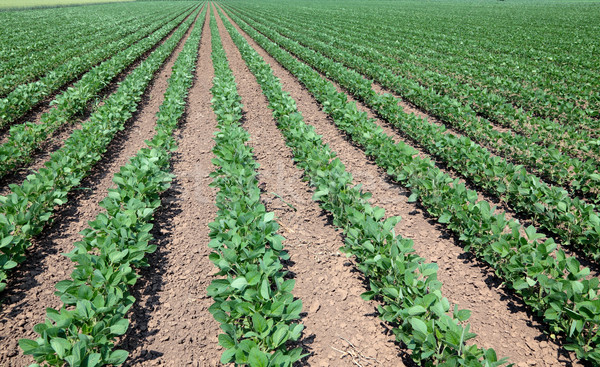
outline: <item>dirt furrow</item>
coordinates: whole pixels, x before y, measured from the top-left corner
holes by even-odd
[[[442,161],[434,156],[429,157],[442,169],[453,177],[461,177],[460,181],[466,185],[470,189],[478,192],[478,196],[479,200],[485,200],[497,206],[496,213],[505,212],[507,219],[512,219],[517,220],[521,223],[520,234],[525,237],[525,228],[531,225],[537,227],[533,220],[526,214],[515,212],[507,202],[501,201],[494,196],[487,194],[483,194],[470,180],[466,180],[454,169],[446,167]],[[544,241],[548,238],[553,238],[557,243],[557,249],[563,251],[569,256],[575,257],[583,266],[590,268],[591,272],[588,278],[600,276],[600,265],[592,259],[583,251],[570,247],[566,247],[561,244],[562,240],[552,233],[544,229],[537,228],[538,232],[545,236],[537,240]],[[373,90],[379,94],[389,93],[399,100],[398,104],[403,107],[404,111],[425,119],[439,126],[445,124],[439,119],[429,114],[408,102],[396,93],[377,84],[373,83]],[[372,110],[361,102],[358,102],[359,106],[371,116],[376,118],[376,123],[382,127],[387,134],[391,136],[397,141],[401,140],[418,149],[420,153],[425,154],[424,148],[408,137],[400,130],[394,127],[386,121],[378,118]],[[458,137],[463,137],[464,135],[458,131],[446,125],[446,134],[452,134]],[[490,155],[494,157],[500,157],[506,159],[494,153],[490,149]]]
[[[353,173],[356,183],[361,183],[365,189],[373,193],[372,204],[385,208],[387,215],[400,215],[403,219],[397,227],[397,233],[414,240],[416,251],[430,262],[436,262],[440,268],[438,276],[444,285],[443,290],[445,295],[453,303],[472,311],[471,323],[472,331],[479,335],[473,341],[481,346],[494,349],[502,356],[508,356],[512,362],[520,366],[559,366],[570,362],[556,344],[549,342],[538,319],[531,316],[519,300],[501,288],[499,279],[468,254],[464,253],[453,237],[434,221],[430,220],[422,208],[413,203],[408,203],[409,191],[387,180],[387,175],[372,162],[365,157],[363,151],[353,146],[320,109],[318,104],[297,80],[246,35],[242,32],[251,45],[259,52],[272,67],[276,76],[282,80],[284,87],[296,101],[307,122],[313,125],[317,131],[338,155],[349,171]],[[373,341],[372,345],[376,348],[378,344]],[[355,333],[361,332],[357,327]]]
[[[394,343],[394,339],[380,323],[373,311],[375,304],[363,301],[359,296],[364,290],[362,282],[349,262],[337,249],[343,245],[343,238],[328,222],[327,218],[315,202],[311,201],[312,191],[308,185],[302,181],[302,171],[294,166],[291,151],[285,144],[284,139],[272,117],[267,101],[254,77],[246,66],[239,52],[219,19],[218,24],[226,53],[235,76],[245,113],[244,127],[249,131],[255,156],[260,165],[259,180],[263,191],[262,198],[268,210],[274,211],[281,225],[281,234],[286,237],[285,246],[291,256],[289,268],[296,280],[294,295],[302,300],[303,304],[305,330],[300,343],[311,356],[307,358],[307,365],[320,366],[355,366],[350,357],[342,358],[342,352],[350,347],[345,338],[366,356],[375,358],[385,365],[403,365],[399,350]],[[308,119],[316,118],[311,112],[304,115]],[[362,361],[363,365],[374,365]]]
[[[329,80],[335,87],[337,91],[346,93],[349,101],[356,103],[358,109],[365,113],[391,137],[396,143],[401,142],[412,147],[417,151],[420,158],[430,158],[439,169],[454,179],[458,178],[460,183],[464,184],[469,189],[477,192],[478,200],[488,202],[495,207],[495,214],[505,213],[505,217],[510,220],[517,220],[521,225],[519,231],[522,236],[526,237],[525,228],[531,225],[538,227],[529,216],[517,212],[506,202],[499,199],[490,193],[480,190],[470,179],[466,179],[455,169],[447,166],[443,160],[428,153],[425,148],[402,131],[378,116],[376,112],[365,104],[352,96],[348,91],[333,80]],[[590,268],[591,272],[588,278],[600,276],[600,265],[583,252],[579,250],[561,245],[561,240],[547,230],[537,228],[539,233],[545,236],[537,240],[543,242],[548,238],[553,238],[558,244],[557,248],[564,251],[569,256],[575,257],[583,266]],[[425,119],[439,126],[445,124],[439,119],[429,114],[410,103],[394,92],[376,83],[372,83],[372,87],[377,94],[389,93],[399,100],[398,104],[403,107],[404,111]],[[463,137],[461,133],[451,127],[446,126],[446,134],[452,134],[458,137]],[[325,74],[317,71],[321,77],[328,79]],[[495,153],[490,155],[496,157]]]
[[[382,128],[384,133],[388,135],[397,143],[401,142],[412,147],[416,150],[419,157],[424,159],[428,158],[432,160],[438,168],[453,178],[457,178],[470,189],[474,191],[478,191],[476,187],[468,180],[463,179],[456,170],[450,168],[441,160],[429,154],[424,148],[398,129],[379,117],[377,113],[371,108],[361,101],[352,96],[353,95],[338,83],[328,78],[327,75],[317,70],[315,70],[320,76],[330,81],[339,93],[346,93],[349,102],[356,104],[359,111],[365,112],[369,118]],[[427,118],[437,125],[444,125],[440,120],[423,112],[411,104],[406,102],[399,96],[373,82],[374,91],[380,94],[387,93],[391,94],[399,100],[399,104],[404,108],[407,113],[414,113],[420,117]],[[518,215],[509,207],[503,202],[485,193],[478,192],[479,200],[485,200],[497,206],[496,212],[501,211],[505,211],[508,219],[518,218],[527,226],[529,223],[526,218]],[[449,128],[448,132],[460,137],[461,134]],[[300,61],[295,55],[291,55],[295,58]]]
[[[83,180],[79,188],[69,195],[69,201],[54,214],[56,218],[53,224],[34,240],[26,261],[13,272],[4,293],[0,315],[0,344],[7,346],[0,349],[0,366],[22,366],[32,362],[31,357],[23,355],[17,343],[20,338],[34,338],[38,335],[33,332],[33,325],[45,321],[45,307],[58,308],[61,304],[60,299],[54,295],[55,285],[58,281],[68,278],[73,268],[72,262],[61,254],[72,251],[74,241],[81,240],[80,231],[87,227],[87,222],[94,219],[102,209],[98,204],[108,193],[108,188],[112,186],[112,177],[137,151],[145,145],[144,141],[152,137],[156,120],[155,116],[162,101],[176,56],[181,51],[184,42],[182,41],[156,74],[149,87],[144,94],[138,111],[126,125],[124,130],[118,133],[100,162],[95,165],[90,175]],[[187,39],[189,30],[182,39]]]
[[[216,120],[210,104],[212,80],[214,73],[210,57],[211,42],[208,18],[204,25],[196,71],[196,79],[188,97],[186,116],[177,133],[179,146],[172,159],[172,169],[176,176],[170,189],[163,194],[163,204],[156,215],[153,233],[158,243],[158,251],[148,257],[150,267],[142,270],[142,277],[135,289],[136,302],[131,311],[132,325],[120,346],[131,353],[125,366],[218,366],[222,350],[218,343],[219,325],[208,311],[212,301],[207,295],[206,289],[213,279],[212,275],[216,269],[209,260],[209,224],[216,217],[215,190],[208,185],[213,181],[208,174],[214,170],[212,163],[213,133],[217,128]]]
[[[338,83],[328,78],[326,74],[315,70],[320,76],[330,81],[339,93],[346,93],[348,101],[356,104],[358,110],[366,113],[369,118],[382,128],[383,132],[389,136],[397,143],[401,142],[411,147],[417,151],[417,156],[423,159],[429,158],[436,166],[439,169],[454,179],[457,179],[469,189],[477,192],[478,200],[488,202],[495,207],[495,214],[505,213],[505,217],[510,220],[518,220],[521,224],[520,230],[521,235],[526,236],[525,228],[533,223],[530,219],[523,215],[516,213],[507,203],[502,201],[488,193],[480,190],[469,180],[461,176],[454,168],[448,167],[444,161],[428,153],[426,149],[403,132],[378,116],[376,112],[361,101],[353,97],[352,94]],[[432,119],[433,123],[440,125],[444,124],[440,120],[421,111],[411,104],[405,101],[399,96],[381,86],[377,86],[374,90],[379,93],[389,93],[399,99],[399,105],[408,108],[408,113],[415,113],[419,112],[418,116]],[[587,259],[583,256],[579,255],[578,260],[585,266],[590,266],[592,270],[597,272],[595,264]],[[450,128],[446,131],[460,137],[461,134]],[[565,251],[571,255],[574,254],[569,250]],[[546,237],[538,239],[542,242]],[[295,56],[291,55],[296,59],[302,61]]]

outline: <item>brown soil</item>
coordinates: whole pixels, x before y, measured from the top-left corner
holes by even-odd
[[[499,288],[500,282],[487,268],[462,250],[444,228],[429,220],[426,213],[417,205],[407,202],[408,192],[403,188],[385,179],[386,174],[364,156],[363,152],[348,142],[345,137],[320,110],[318,104],[293,76],[285,70],[259,46],[245,35],[250,44],[265,58],[297,103],[307,122],[315,126],[316,130],[338,155],[349,171],[353,173],[356,183],[362,183],[365,189],[373,193],[372,203],[384,207],[388,215],[401,215],[404,219],[397,228],[397,233],[414,240],[416,252],[430,261],[437,262],[440,268],[438,276],[444,285],[444,293],[450,301],[472,311],[471,330],[479,335],[474,342],[486,348],[494,348],[500,356],[508,356],[510,360],[520,366],[532,365],[541,366],[559,366],[571,361],[556,344],[549,342],[538,319],[531,316],[517,298]],[[357,328],[354,334],[363,332]],[[377,349],[380,344],[373,343]]]
[[[361,278],[357,276],[354,268],[338,250],[344,244],[341,234],[328,224],[328,220],[316,203],[311,200],[312,190],[301,180],[302,172],[293,165],[291,150],[285,145],[283,136],[277,128],[267,101],[254,77],[247,68],[239,52],[219,20],[218,24],[226,53],[235,76],[245,113],[244,127],[249,131],[256,160],[260,164],[259,175],[260,184],[264,191],[262,197],[268,210],[274,211],[281,225],[281,234],[286,237],[285,246],[291,256],[289,268],[297,282],[293,294],[302,300],[305,315],[302,319],[305,329],[300,345],[310,354],[305,364],[316,366],[354,366],[351,357],[342,358],[342,352],[350,346],[342,337],[349,341],[366,356],[375,358],[384,365],[403,365],[392,336],[386,328],[380,326],[380,321],[373,312],[375,304],[363,301],[359,296],[364,290]],[[296,212],[273,194],[274,192],[295,207]],[[360,363],[365,366],[374,364],[365,360]],[[314,118],[313,114],[307,113],[306,118]]]
[[[334,85],[338,92],[346,93],[349,101],[356,104],[360,111],[364,112],[389,136],[397,143],[401,142],[414,148],[420,158],[430,158],[439,169],[454,179],[458,178],[460,183],[464,184],[469,189],[477,192],[478,200],[488,202],[495,207],[495,214],[504,213],[506,218],[510,220],[516,220],[521,224],[519,231],[522,236],[526,237],[525,228],[531,225],[538,227],[528,216],[517,213],[510,207],[509,203],[500,200],[491,194],[482,191],[469,180],[464,179],[457,170],[449,167],[439,158],[429,155],[423,147],[398,129],[379,117],[372,109],[362,102],[356,99],[344,88],[334,81],[328,80]],[[548,231],[537,229],[543,236],[537,240],[542,242],[551,237],[557,242],[557,249],[562,250],[569,256],[575,257],[584,267],[589,267],[591,272],[587,279],[600,276],[600,265],[582,251],[560,245],[561,240]],[[398,94],[376,83],[372,83],[373,90],[379,94],[389,93],[399,100],[398,105],[402,106],[406,113],[411,113],[432,123],[440,126],[445,124],[438,118],[431,115],[404,99]],[[464,136],[462,133],[451,127],[446,126],[446,134],[450,133],[458,137]],[[326,75],[317,71],[321,77],[328,79]],[[491,156],[498,156],[491,151]]]
[[[484,193],[469,180],[460,178],[460,182],[464,183],[468,188],[478,193],[479,200],[484,200],[497,205],[496,213],[504,212],[509,220],[517,220],[521,223],[520,232],[522,236],[525,236],[525,228],[531,225],[537,228],[537,225],[528,215],[516,213],[510,205],[510,202],[500,201],[494,196],[490,194]],[[569,256],[575,257],[583,266],[591,268],[591,273],[588,277],[596,277],[600,275],[600,264],[592,259],[583,251],[561,245],[562,240],[547,230],[538,229],[539,233],[546,235],[537,241],[544,241],[548,238],[553,238],[557,244],[557,249],[562,250]],[[375,118],[377,124],[384,129],[385,133],[392,137],[396,141],[404,141],[418,150],[420,156],[426,155],[424,148],[418,145],[401,131],[384,120],[378,118],[373,111],[361,102],[357,102],[361,110],[366,111],[370,117]],[[374,91],[380,94],[389,93],[399,100],[399,104],[403,108],[406,113],[411,113],[430,122],[439,126],[443,125],[442,121],[435,117],[430,115],[407,101],[392,91],[377,84],[373,84]],[[437,166],[454,178],[461,177],[459,172],[454,169],[446,167],[441,159],[431,156],[430,158],[435,162]],[[446,126],[446,134],[452,134],[458,137],[463,137],[464,135],[458,131],[450,127]],[[489,147],[491,156],[504,158],[493,153]],[[530,174],[535,175],[528,171]]]
[[[384,120],[378,117],[377,113],[365,104],[352,96],[351,93],[334,81],[329,79],[325,74],[315,70],[322,78],[329,80],[339,93],[346,93],[349,102],[356,104],[358,110],[367,114],[368,118],[372,119],[374,123],[381,127],[384,133],[391,137],[395,143],[403,143],[415,149],[418,157],[425,159],[429,158],[439,169],[454,179],[458,178],[460,183],[464,184],[467,188],[476,192],[480,201],[486,201],[495,206],[495,213],[505,212],[507,219],[518,219],[522,225],[520,229],[521,234],[525,235],[525,227],[533,223],[530,220],[514,212],[506,203],[501,201],[485,192],[481,191],[468,180],[463,179],[457,171],[447,166],[442,160],[430,155],[424,148],[401,131]],[[405,101],[398,95],[378,85],[374,84],[374,90],[380,94],[387,93],[391,94],[399,100],[398,104],[405,108],[406,113],[414,113],[423,118],[427,118],[435,124],[440,125],[444,124],[440,120],[423,112],[413,105]],[[449,128],[446,132],[461,137],[460,133]],[[299,60],[296,56],[292,55],[295,59]]]
[[[196,79],[188,97],[186,114],[177,133],[179,146],[172,159],[172,169],[176,176],[170,189],[162,195],[163,204],[155,216],[153,233],[158,251],[148,256],[149,267],[141,270],[142,277],[132,291],[137,300],[131,311],[131,328],[118,344],[131,353],[125,366],[218,366],[222,350],[218,343],[219,326],[208,310],[213,301],[205,294],[215,269],[208,258],[209,224],[216,216],[215,191],[211,186],[213,134],[217,124],[210,104],[213,73],[209,21],[207,13],[197,64]],[[286,265],[297,282],[293,294],[303,301],[302,322],[306,328],[298,344],[310,355],[300,364],[308,366],[414,366],[409,357],[410,351],[395,342],[389,326],[377,319],[376,302],[364,302],[359,295],[366,290],[364,281],[351,259],[347,259],[338,250],[343,244],[341,233],[332,226],[328,217],[311,198],[312,190],[302,179],[302,171],[294,166],[291,152],[277,128],[260,87],[246,66],[218,17],[220,34],[244,104],[244,127],[250,132],[256,160],[260,163],[259,179],[264,205],[276,214],[291,259]],[[240,30],[253,47],[265,58],[295,100],[307,123],[312,124],[354,176],[354,181],[373,193],[372,204],[385,208],[387,215],[400,215],[404,218],[395,230],[404,237],[413,239],[417,253],[440,266],[438,276],[450,301],[472,311],[471,330],[479,335],[473,342],[487,348],[494,347],[500,356],[508,356],[518,367],[576,365],[558,345],[548,340],[538,319],[530,315],[519,300],[501,287],[501,283],[488,268],[461,249],[457,240],[428,216],[418,204],[408,203],[409,192],[393,182],[337,129],[307,90],[288,72]],[[31,328],[45,318],[44,307],[59,307],[60,301],[53,293],[55,283],[68,277],[74,266],[60,253],[71,251],[73,243],[81,238],[79,231],[102,210],[97,204],[107,193],[113,175],[153,135],[156,113],[163,100],[172,66],[183,45],[182,41],[152,81],[136,114],[110,145],[108,152],[56,214],[54,223],[35,241],[27,260],[12,274],[0,312],[0,366],[22,366],[33,360],[22,355],[17,345],[18,338],[35,336]],[[377,120],[387,133],[399,140],[405,139],[383,122]],[[372,118],[373,112],[359,104]],[[360,352],[365,358],[350,356]]]
[[[131,352],[125,366],[218,366],[222,350],[218,344],[219,324],[207,310],[213,302],[207,295],[206,289],[212,280],[212,274],[216,269],[209,260],[209,224],[216,217],[215,190],[209,186],[209,173],[214,170],[212,163],[213,132],[217,130],[217,123],[210,104],[211,97],[210,90],[214,73],[210,57],[211,41],[208,18],[204,25],[196,71],[196,79],[190,91],[186,116],[177,134],[179,146],[173,157],[173,172],[176,176],[171,188],[163,194],[163,205],[155,217],[155,237],[158,241],[158,251],[149,257],[150,268],[143,270],[141,281],[135,288],[137,302],[132,309],[132,326],[120,345]]]
[[[93,168],[91,173],[69,197],[69,201],[55,213],[55,222],[34,240],[26,261],[19,266],[17,270],[11,273],[7,288],[3,294],[2,307],[0,311],[0,343],[7,346],[0,349],[0,366],[21,366],[33,362],[31,356],[24,356],[16,344],[20,338],[37,338],[32,326],[45,320],[45,307],[57,308],[61,305],[60,300],[54,294],[54,285],[59,281],[68,278],[74,266],[62,253],[70,252],[75,242],[81,239],[80,231],[87,227],[87,222],[94,219],[102,209],[98,204],[107,194],[108,188],[112,186],[112,176],[141,148],[145,146],[145,141],[154,135],[155,116],[164,97],[173,64],[184,43],[182,41],[157,73],[142,98],[142,102],[138,107],[138,111],[126,125],[125,130],[117,134],[100,162]],[[189,31],[182,40],[187,39]]]

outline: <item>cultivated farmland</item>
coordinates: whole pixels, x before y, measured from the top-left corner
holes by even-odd
[[[450,0],[431,2],[404,0],[349,1],[225,0],[213,2],[171,1],[128,2],[0,12],[0,298],[0,366],[223,366],[600,366],[600,66],[600,2]]]

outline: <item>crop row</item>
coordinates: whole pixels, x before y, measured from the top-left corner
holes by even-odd
[[[36,82],[20,85],[5,98],[0,100],[0,127],[6,126],[14,122],[55,91],[95,65],[118,52],[123,50],[143,38],[168,22],[184,13],[177,12],[175,15],[171,14],[166,16],[166,21],[161,16],[156,22],[153,18],[147,19],[143,18],[138,22],[134,23],[131,27],[127,26],[122,32],[117,32],[120,36],[114,41],[94,49],[80,58],[74,58],[52,71]]]
[[[461,366],[499,366],[505,364],[505,360],[498,361],[493,349],[481,349],[474,345],[467,346],[466,342],[476,335],[469,332],[469,324],[463,325],[470,315],[470,311],[454,309],[450,317],[450,303],[441,294],[441,283],[437,279],[437,264],[426,263],[424,259],[415,254],[412,241],[396,236],[393,229],[401,218],[395,217],[384,219],[385,211],[368,203],[371,194],[362,191],[359,186],[352,186],[352,176],[330,148],[324,144],[312,126],[306,124],[293,99],[282,88],[282,83],[274,76],[270,67],[233,27],[223,18],[247,65],[261,86],[288,146],[292,149],[295,162],[304,172],[305,176],[315,191],[313,197],[333,218],[333,224],[344,231],[346,246],[341,249],[348,254],[356,257],[358,267],[369,279],[369,291],[361,296],[366,299],[376,298],[384,303],[379,309],[382,319],[393,324],[396,338],[413,350],[411,357],[422,366],[446,365]]]
[[[108,29],[135,21],[144,13],[134,12],[123,9],[109,11],[98,9],[94,12],[78,11],[71,9],[65,9],[63,13],[58,14],[52,11],[40,12],[35,16],[31,13],[29,18],[21,12],[13,12],[9,19],[3,19],[4,30],[1,42],[0,59],[0,96],[4,96],[14,88],[9,85],[17,75],[26,76],[27,80],[21,82],[29,81],[43,74],[45,66],[58,66],[64,54],[79,50],[83,45],[82,40],[93,42],[93,38],[101,38]],[[148,9],[145,15],[156,19],[158,9]],[[14,34],[9,33],[16,30]]]
[[[306,32],[302,26],[302,31],[291,30],[287,25],[282,25],[277,19],[267,23],[291,37],[364,74],[403,96],[418,106],[461,131],[475,141],[481,142],[500,154],[519,164],[525,164],[535,173],[547,180],[568,188],[595,202],[600,201],[598,163],[593,159],[581,160],[561,153],[558,149],[541,146],[534,143],[528,138],[520,135],[496,130],[490,122],[477,116],[476,112],[455,99],[429,88],[425,88],[414,81],[395,74],[388,69],[358,55],[355,50],[348,52],[342,48],[329,46],[335,39],[345,36],[338,36],[339,32],[325,36],[323,31]],[[314,41],[315,38],[325,39],[326,42]]]
[[[0,79],[0,96],[4,97],[21,84],[34,81],[55,68],[74,58],[78,58],[102,46],[106,43],[119,39],[129,34],[134,30],[139,28],[140,23],[153,19],[162,18],[161,14],[151,13],[124,18],[117,18],[108,23],[100,24],[95,27],[91,25],[87,27],[80,27],[80,29],[87,29],[87,32],[68,34],[63,37],[62,44],[54,49],[51,48],[33,53],[35,57],[30,63],[25,60],[19,60],[20,64],[11,69],[9,73],[4,74]],[[131,28],[131,24],[139,25],[135,28]]]
[[[134,15],[157,14],[164,10],[166,4],[115,4],[111,6],[102,5],[82,8],[69,7],[15,11],[3,11],[0,15],[0,21],[7,28],[3,29],[2,47],[0,51],[0,74],[5,71],[4,67],[5,63],[12,63],[15,59],[24,58],[27,63],[36,58],[36,53],[48,50],[57,50],[66,35],[70,34],[74,37],[80,37],[91,32],[96,32],[106,25],[118,20],[126,19]],[[182,11],[190,7],[190,3],[172,3],[168,9],[172,11]],[[11,70],[16,66],[22,66],[18,62],[6,69]],[[51,28],[55,32],[47,32]],[[91,25],[86,29],[85,25]]]
[[[48,162],[37,172],[28,176],[22,185],[10,184],[12,192],[8,195],[0,197],[0,291],[6,287],[7,272],[25,259],[26,249],[30,246],[32,237],[40,233],[51,217],[56,207],[66,203],[68,193],[81,182],[95,163],[99,161],[117,132],[124,129],[125,122],[131,118],[154,74],[173,51],[193,21],[195,16],[190,16],[169,39],[150,54],[120,85],[117,91],[108,98],[90,117],[89,121],[85,123],[68,138],[62,148],[52,154]]]
[[[536,116],[533,112],[515,108],[507,100],[485,88],[471,86],[452,77],[406,61],[410,58],[409,54],[398,55],[399,49],[396,45],[381,41],[379,37],[360,28],[356,28],[351,32],[339,32],[339,29],[329,23],[317,22],[312,18],[312,24],[307,24],[304,18],[283,17],[278,13],[276,17],[263,11],[260,15],[252,13],[254,19],[268,17],[269,22],[275,22],[287,28],[300,29],[314,39],[319,40],[354,55],[359,55],[370,63],[376,63],[397,74],[416,81],[426,89],[431,88],[441,95],[446,95],[471,108],[473,112],[527,136],[526,142],[540,144],[552,149],[557,149],[572,156],[597,157],[600,153],[600,145],[591,135],[590,131]],[[378,75],[369,75],[382,83],[387,79],[379,80]],[[452,64],[457,68],[462,65],[457,62]],[[353,35],[359,33],[362,36],[358,39]],[[429,109],[429,113],[435,113],[435,109]],[[297,28],[298,24],[303,24],[302,28]],[[364,61],[358,65],[365,67]],[[404,88],[399,92],[406,92]]]
[[[193,29],[174,65],[164,100],[157,115],[156,132],[152,140],[115,174],[113,180],[116,186],[100,204],[104,209],[83,233],[84,237],[67,256],[77,264],[70,280],[61,281],[56,286],[63,305],[60,310],[47,308],[47,322],[36,325],[33,329],[41,336],[36,340],[21,339],[19,343],[25,354],[33,355],[35,362],[50,366],[85,366],[90,367],[122,364],[128,356],[128,351],[115,349],[116,339],[127,331],[129,322],[125,316],[135,301],[128,289],[136,283],[139,276],[134,269],[148,265],[144,256],[155,251],[156,245],[150,244],[153,215],[161,203],[160,193],[168,188],[173,177],[170,171],[170,155],[177,147],[172,134],[185,110],[185,99],[192,84],[204,18],[203,16]]]
[[[600,322],[599,278],[586,279],[590,272],[589,268],[582,268],[575,258],[566,256],[563,250],[557,250],[553,240],[538,241],[541,236],[532,226],[526,229],[527,238],[520,235],[518,222],[506,219],[504,213],[495,214],[493,209],[486,201],[477,201],[477,194],[438,169],[431,160],[419,158],[415,150],[402,143],[396,143],[352,103],[348,103],[346,94],[337,92],[335,86],[307,65],[301,62],[252,28],[241,19],[230,13],[238,25],[293,74],[299,79],[333,119],[337,126],[396,181],[412,190],[410,200],[419,200],[431,215],[443,223],[476,255],[491,266],[506,285],[522,297],[525,303],[546,321],[552,334],[561,334],[567,338],[565,348],[576,351],[578,358],[600,362],[600,338],[597,333]]]
[[[39,122],[29,122],[12,126],[7,141],[0,146],[0,177],[29,162],[32,158],[32,153],[50,136],[60,127],[66,124],[79,114],[83,112],[89,102],[120,73],[154,47],[186,18],[190,13],[186,12],[170,20],[166,25],[160,19],[146,28],[133,34],[125,39],[123,45],[133,44],[92,69],[70,88],[57,97],[54,102],[55,107],[41,117]],[[134,42],[141,38],[140,42]],[[112,50],[104,50],[108,52]]]
[[[514,165],[498,157],[493,156],[490,152],[465,137],[459,138],[447,133],[445,128],[404,112],[398,99],[388,94],[381,96],[371,88],[371,81],[337,63],[313,50],[301,46],[298,42],[309,43],[306,36],[290,32],[289,36],[294,36],[293,40],[279,35],[270,28],[280,28],[272,25],[264,26],[252,21],[254,26],[318,70],[326,74],[372,108],[380,115],[425,148],[427,152],[438,157],[447,165],[482,189],[510,205],[517,213],[529,215],[543,228],[559,237],[566,244],[571,244],[585,251],[586,255],[596,259],[600,258],[600,218],[594,205],[587,204],[577,198],[572,199],[565,190],[545,184],[536,177],[527,173],[523,167]],[[325,45],[320,45],[319,50],[327,49]]]
[[[0,71],[5,72],[4,64],[11,65],[9,69],[16,66],[11,63],[16,59],[24,57],[26,62],[31,62],[37,52],[41,52],[45,50],[51,50],[58,46],[65,35],[71,34],[78,37],[91,31],[96,32],[103,23],[109,23],[115,19],[131,16],[134,6],[99,7],[91,8],[77,8],[49,9],[33,11],[3,12],[0,16],[0,21],[7,27],[3,30],[2,47],[0,51]],[[150,7],[146,7],[149,12],[157,11],[158,7]],[[90,28],[84,29],[86,23],[92,24]],[[49,34],[48,29],[54,28],[55,32]],[[187,3],[184,7],[190,7]],[[180,9],[183,10],[183,4]],[[27,58],[29,54],[31,59]]]
[[[556,49],[557,43],[563,40],[573,38],[572,34],[547,37],[552,46],[535,52],[539,54],[520,58],[517,53],[524,50],[521,44],[515,43],[507,37],[486,39],[480,33],[467,36],[468,29],[464,29],[462,24],[450,20],[451,24],[441,22],[438,29],[433,25],[414,24],[410,26],[411,21],[404,16],[400,25],[390,12],[378,14],[376,9],[370,8],[368,12],[355,12],[345,8],[343,13],[338,11],[317,13],[309,12],[299,16],[296,11],[291,14],[306,24],[327,24],[338,29],[354,30],[348,33],[360,34],[366,37],[373,35],[375,44],[394,44],[392,54],[402,63],[409,63],[451,76],[478,89],[486,89],[539,116],[553,118],[563,123],[583,123],[597,127],[599,97],[597,90],[600,81],[593,71],[596,67],[583,65],[594,65],[588,51],[577,48],[562,53],[550,51]],[[448,29],[463,28],[461,33],[450,35]],[[530,37],[534,34],[531,28],[526,28],[531,31],[525,36]],[[557,61],[566,55],[570,55],[567,60]]]
[[[213,251],[209,257],[219,270],[216,274],[218,278],[212,281],[207,290],[214,302],[209,311],[220,324],[224,334],[219,335],[219,344],[225,348],[220,362],[247,365],[254,367],[269,366],[288,367],[303,357],[301,348],[289,349],[285,342],[299,340],[304,325],[293,322],[299,319],[303,301],[294,299],[292,292],[296,281],[288,278],[281,261],[290,259],[283,247],[283,237],[277,234],[279,227],[272,212],[267,212],[261,201],[257,177],[258,164],[252,156],[252,148],[247,145],[249,134],[241,127],[242,109],[241,100],[219,36],[214,14],[211,14],[212,59],[215,72],[212,89],[212,106],[216,116],[219,130],[214,138],[215,144],[213,149],[215,170],[211,175],[213,182],[211,186],[218,188],[216,203],[218,210],[215,220],[209,224],[211,240],[209,246]]]

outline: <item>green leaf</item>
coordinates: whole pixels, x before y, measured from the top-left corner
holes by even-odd
[[[14,237],[12,236],[8,236],[4,238],[0,241],[0,248],[2,248],[8,246],[14,239]]]
[[[121,200],[121,196],[119,192],[120,191],[114,190],[109,190],[108,195],[108,197],[118,201]]]
[[[265,299],[269,299],[270,295],[270,287],[268,282],[266,278],[261,282],[260,295]]]
[[[298,299],[289,304],[286,310],[288,314],[288,319],[297,319],[302,309],[302,300]]]
[[[497,361],[497,357],[496,353],[494,349],[490,348],[491,349],[487,349],[485,353],[485,357],[488,362],[495,362]]]
[[[50,342],[52,349],[56,352],[58,357],[62,359],[67,351],[70,351],[71,347],[71,343],[67,340],[63,338],[52,338]]]
[[[444,213],[439,217],[438,222],[444,224],[449,223],[449,222],[452,217],[450,214],[446,213]]]
[[[295,282],[297,282],[293,279],[286,279],[288,280],[284,281],[280,288],[281,291],[291,293],[293,290],[295,286]]]
[[[276,348],[285,342],[287,338],[286,338],[288,333],[288,329],[287,325],[280,325],[277,329],[273,335],[272,339],[273,341],[273,347]]]
[[[267,367],[268,365],[268,357],[262,352],[257,348],[253,348],[250,352],[248,359],[248,360],[250,367]]]
[[[265,222],[269,222],[273,220],[275,216],[274,212],[269,212],[265,214],[264,219]]]
[[[411,318],[410,321],[410,323],[413,329],[424,334],[424,335],[428,335],[427,327],[425,323],[421,320],[417,318]]]
[[[302,324],[296,324],[290,332],[289,338],[292,340],[297,340],[300,336],[301,333],[304,328],[304,325]]]
[[[226,349],[229,349],[234,347],[235,346],[235,342],[234,341],[229,335],[225,334],[221,334],[218,336],[219,344],[222,346]]]
[[[455,316],[460,322],[465,321],[469,319],[471,315],[471,311],[469,310],[461,309],[463,310],[457,310],[459,311],[455,312]]]
[[[243,276],[241,276],[232,281],[231,286],[232,287],[236,289],[240,290],[249,283],[247,281]]]
[[[558,315],[557,311],[552,308],[550,308],[546,310],[544,314],[544,318],[548,320],[554,320],[558,319]]]
[[[314,193],[312,199],[315,200],[315,201],[320,199],[320,198],[329,194],[329,190],[328,189],[324,189],[319,191],[318,191]]]
[[[254,329],[260,333],[264,332],[267,329],[268,325],[266,319],[259,314],[260,313],[255,313],[252,317],[253,325]]]
[[[230,348],[232,349],[227,349],[222,355],[220,361],[223,364],[227,364],[233,361],[234,358],[237,351],[237,348],[235,347]]]
[[[112,334],[119,335],[123,335],[127,331],[129,324],[129,320],[125,319],[121,319],[116,323],[111,326],[110,327],[110,331]]]
[[[82,364],[82,367],[95,367],[100,365],[101,358],[101,354],[99,353],[92,353],[85,358]],[[122,362],[118,363],[112,363],[117,365],[121,364],[125,361],[123,360]]]
[[[372,300],[374,298],[375,294],[376,293],[372,291],[368,291],[363,293],[359,296],[364,300]]]
[[[120,364],[124,363],[127,358],[129,354],[127,351],[123,350],[116,350],[111,353],[109,357],[105,362],[108,364],[120,365]]]
[[[17,266],[18,265],[17,262],[10,260],[4,264],[2,268],[5,270],[8,270],[13,268]]]
[[[427,312],[427,310],[423,307],[419,305],[414,305],[416,306],[411,307],[408,309],[408,313],[410,316],[414,316],[423,314]]]
[[[36,341],[28,339],[19,339],[18,343],[21,348],[24,352],[24,354],[30,354],[36,349],[40,346],[38,344]]]
[[[572,280],[571,285],[575,294],[580,294],[583,292],[584,286],[581,282],[577,281],[573,281]]]

